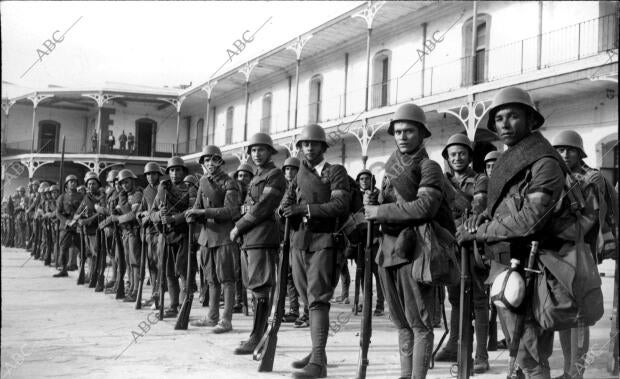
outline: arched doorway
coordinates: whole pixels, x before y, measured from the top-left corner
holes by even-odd
[[[135,136],[135,140],[134,155],[143,156],[152,156],[155,151],[156,143],[156,136],[157,124],[154,120],[147,118],[142,118],[137,120],[136,119]]]
[[[59,131],[60,127],[60,123],[50,120],[44,120],[39,122],[38,148],[37,151],[39,153],[53,153],[58,152]]]

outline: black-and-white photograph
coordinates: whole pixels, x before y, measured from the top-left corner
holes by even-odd
[[[2,98],[1,133],[1,378],[107,378],[562,379],[619,379],[618,263],[619,253],[618,55],[620,35],[620,1],[0,1]]]

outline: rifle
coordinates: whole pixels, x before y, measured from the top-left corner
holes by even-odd
[[[63,136],[62,150],[61,155],[61,160],[59,168],[59,175],[58,182],[60,191],[60,195],[62,195],[64,191],[65,186],[60,187],[60,183],[62,183],[62,178],[64,174],[64,167],[65,145],[65,136]],[[56,249],[56,258],[55,258],[57,268],[59,265],[59,257],[61,256],[60,249],[61,245],[59,239],[60,241],[60,220],[58,220],[58,226],[56,232],[56,242],[57,240]],[[70,259],[70,256],[67,256],[67,259]]]
[[[146,258],[145,255],[145,242],[146,228],[142,228],[141,249],[140,261],[139,265],[139,279],[138,292],[136,297],[136,301],[135,308],[137,310],[141,309],[142,305],[142,296],[145,273]]]
[[[366,244],[364,258],[364,301],[363,305],[360,338],[360,352],[358,362],[357,379],[365,379],[367,368],[369,364],[368,353],[372,331],[372,251],[374,222],[370,219],[367,224]]]
[[[95,288],[100,268],[101,255],[107,254],[107,239],[104,232],[102,227],[100,227],[102,221],[100,221],[102,217],[99,213],[97,219],[98,223],[98,227],[96,231],[96,245],[97,256],[90,259],[95,259],[95,262],[93,266],[94,270],[90,274],[89,288]],[[105,247],[102,250],[102,244]]]
[[[277,336],[285,310],[285,304],[287,280],[289,263],[290,243],[290,222],[288,216],[285,221],[284,239],[280,245],[281,255],[278,270],[278,281],[275,294],[276,301],[272,303],[272,316],[267,329],[253,352],[253,359],[260,362],[258,372],[271,372],[273,369],[273,364],[277,342]]]
[[[167,261],[168,249],[169,248],[166,237],[166,230],[165,225],[162,224],[162,230],[160,231],[162,238],[163,245],[161,261],[162,263],[161,269],[159,271],[159,320],[163,320],[164,316],[164,294],[165,288],[164,284],[166,277],[165,273]],[[167,192],[164,192],[164,197],[163,202],[164,210],[167,205]]]
[[[609,355],[607,366],[608,372],[617,376],[619,369],[619,341],[620,337],[618,333],[619,326],[618,311],[618,289],[619,283],[618,258],[618,244],[616,244],[616,256],[615,265],[614,284],[613,307],[611,320],[612,322],[610,334]]]
[[[83,285],[85,280],[85,258],[84,243],[85,233],[85,229],[82,225],[81,229],[80,238],[80,269],[77,281],[77,285]]]
[[[514,379],[518,378],[516,360],[517,355],[521,339],[524,331],[525,319],[525,313],[523,305],[521,311],[517,316],[513,333],[509,346],[509,370],[507,378],[510,379]],[[525,269],[525,299],[529,299],[532,293],[534,278],[534,273],[541,273],[533,268],[537,260],[539,241],[532,241],[531,245],[531,249],[529,254],[527,267]]]
[[[126,272],[126,265],[124,252],[120,249],[118,245],[119,243],[118,238],[119,238],[117,225],[114,223],[112,228],[113,232],[113,243],[112,245],[116,255],[117,249],[119,253],[116,264],[118,272],[117,274],[116,291],[115,299],[121,299],[125,297],[125,290],[124,273],[122,267],[125,267]]]
[[[460,294],[459,336],[458,344],[457,369],[457,379],[468,379],[472,372],[473,367],[472,352],[473,348],[472,307],[473,300],[472,291],[472,286],[470,270],[470,256],[467,247],[461,245],[461,271]],[[463,222],[468,218],[468,212],[463,213]],[[478,249],[475,239],[473,243],[473,248]]]
[[[363,277],[362,264],[361,266],[362,260],[362,252],[361,247],[358,243],[358,250],[356,260],[356,270],[355,281],[354,286],[355,284],[354,294],[353,311],[354,315],[358,316],[359,299],[360,293],[361,281]]]
[[[187,263],[186,284],[186,296],[181,307],[177,320],[175,327],[175,330],[186,330],[188,326],[189,318],[190,313],[193,300],[193,292],[191,288],[190,282],[191,276],[192,245],[193,227],[193,221],[188,224],[188,240]]]
[[[45,256],[44,261],[44,265],[47,266],[51,265],[51,259],[52,253],[53,252],[49,251],[48,252]],[[44,220],[43,222],[44,226],[44,229],[48,232],[45,234],[49,237],[51,234],[49,231],[50,226],[49,223],[51,223],[47,220]],[[56,261],[56,266],[58,266],[57,259],[57,253],[55,256]],[[48,245],[48,250],[53,248],[54,247]]]

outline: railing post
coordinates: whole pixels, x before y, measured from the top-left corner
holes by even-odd
[[[523,73],[524,59],[524,41],[522,38],[521,43],[521,71],[520,69],[521,74]]]
[[[578,26],[578,42],[577,57],[578,61],[580,59],[580,55],[581,39],[581,23],[579,23]]]
[[[432,96],[433,90],[433,72],[434,68],[435,67],[431,66],[430,71],[430,77],[429,90],[430,88],[429,96]]]

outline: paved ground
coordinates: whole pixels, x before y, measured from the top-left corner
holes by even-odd
[[[294,329],[288,324],[282,324],[273,373],[257,373],[257,364],[248,356],[234,356],[231,351],[250,333],[251,318],[234,314],[234,331],[224,335],[214,335],[207,329],[190,327],[188,331],[175,331],[173,318],[158,322],[150,310],[134,311],[133,305],[114,300],[112,295],[95,294],[92,289],[75,285],[76,273],[71,273],[70,279],[55,279],[50,276],[56,271],[42,265],[40,261],[27,260],[29,256],[24,250],[3,248],[1,252],[2,264],[2,331],[1,352],[2,378],[13,377],[147,378],[199,377],[204,378],[265,378],[290,377],[290,362],[307,354],[310,341],[308,329]],[[360,318],[354,315],[327,344],[329,378],[353,378],[355,374],[358,355]],[[370,363],[368,378],[398,378],[397,336],[387,317],[373,319],[373,335],[369,355]],[[611,378],[605,370],[606,358],[606,343],[609,338],[613,265],[609,262],[601,267],[606,304],[606,314],[593,330],[591,345],[596,358],[586,373],[586,378]],[[476,378],[504,378],[508,352],[490,352],[491,371]],[[428,378],[451,378],[448,364],[439,363],[429,373]],[[351,314],[349,305],[332,306],[331,318],[344,320]],[[554,375],[560,374],[562,363],[560,347],[557,338],[552,363]],[[207,311],[194,301],[191,319],[202,317]],[[435,342],[439,340],[442,330],[435,329]]]

